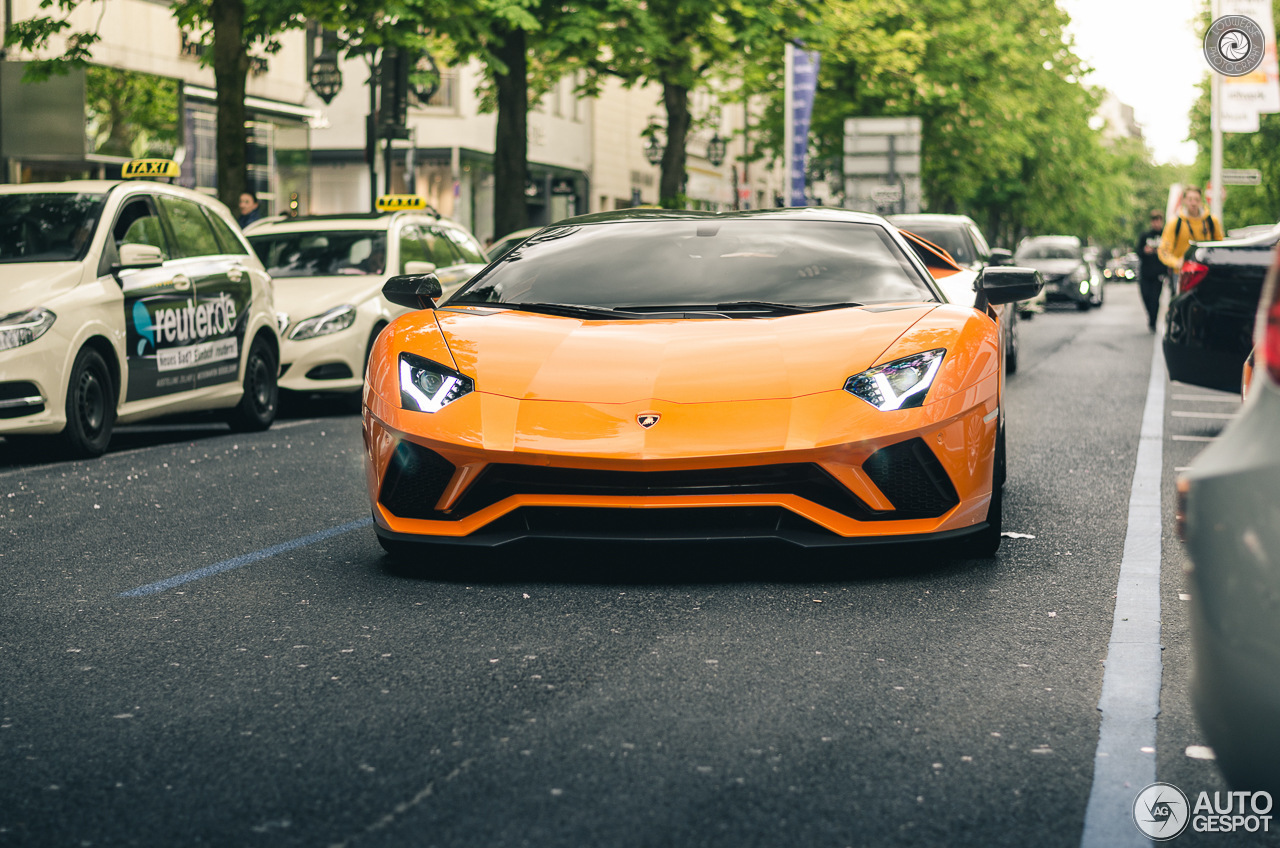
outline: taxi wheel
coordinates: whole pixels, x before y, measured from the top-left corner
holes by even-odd
[[[110,372],[104,358],[95,350],[87,348],[80,350],[72,367],[66,401],[66,426],[62,434],[62,448],[73,457],[97,457],[105,452],[111,437],[116,415],[116,396]]]
[[[247,361],[244,382],[244,394],[239,404],[228,413],[227,421],[233,430],[241,432],[263,431],[269,428],[276,417],[279,400],[279,391],[277,381],[277,363],[269,345],[259,338],[251,346]]]

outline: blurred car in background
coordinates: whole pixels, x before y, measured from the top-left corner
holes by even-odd
[[[1067,235],[1042,235],[1025,238],[1014,253],[1014,264],[1038,269],[1044,277],[1044,289],[1047,302],[1072,302],[1081,310],[1103,305],[1104,285],[1102,276],[1094,264],[1086,258],[1085,249],[1079,238]]]
[[[512,232],[499,239],[489,246],[486,251],[489,261],[495,261],[505,255],[530,236],[538,231],[541,227],[531,227]]]
[[[1104,280],[1118,282],[1131,282],[1136,281],[1138,275],[1139,259],[1136,253],[1131,252],[1122,256],[1116,257],[1108,261],[1102,272]]]
[[[974,271],[979,271],[988,266],[1004,266],[1013,264],[1013,253],[1001,248],[991,248],[978,226],[969,216],[944,214],[921,213],[915,214],[889,215],[887,219],[900,228],[914,233],[942,248],[962,267]],[[1042,290],[1036,297],[1018,304],[1016,312],[1026,317],[1043,310],[1045,296]],[[1016,346],[1016,327],[1017,315],[1012,315],[1009,320]]]
[[[1179,528],[1191,562],[1188,572],[1194,669],[1191,695],[1199,723],[1216,756],[1217,764],[1233,790],[1280,792],[1280,675],[1280,454],[1275,447],[1280,425],[1280,265],[1273,261],[1256,319],[1256,360],[1246,401],[1238,417],[1190,465],[1178,481]]]
[[[343,395],[357,409],[369,350],[381,329],[406,310],[387,301],[380,292],[387,278],[400,274],[436,274],[447,297],[487,264],[485,252],[465,228],[436,214],[420,196],[389,194],[378,199],[379,212],[267,219],[252,226],[246,233],[251,245],[274,280],[278,326],[282,337],[280,387],[290,392]]]
[[[1005,374],[1015,374],[1018,367],[1018,312],[1014,305],[1004,304],[978,307],[977,277],[982,272],[961,266],[944,249],[911,230],[899,229],[900,234],[908,241],[946,296],[949,302],[982,309],[999,323],[1002,348],[1004,352]]]
[[[1241,371],[1253,345],[1254,321],[1264,280],[1280,235],[1280,227],[1273,227],[1265,233],[1248,238],[1195,244],[1188,250],[1178,277],[1176,291],[1166,310],[1163,348],[1170,379],[1233,393],[1238,390]]]

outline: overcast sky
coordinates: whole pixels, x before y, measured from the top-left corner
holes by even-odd
[[[1111,90],[1121,101],[1131,106],[1157,162],[1192,162],[1195,157],[1195,144],[1184,141],[1189,131],[1188,113],[1198,94],[1196,87],[1208,69],[1193,23],[1201,4],[1198,0],[1056,0],[1072,19],[1069,30],[1075,41],[1076,53],[1095,70],[1085,82]]]

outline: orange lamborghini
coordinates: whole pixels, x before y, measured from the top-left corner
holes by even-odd
[[[953,540],[969,554],[991,556],[999,544],[1004,463],[1002,350],[994,305],[1026,299],[1038,292],[1041,280],[1033,269],[989,268],[976,278],[976,305],[950,305],[934,276],[949,273],[947,257],[931,257],[880,217],[834,209],[809,208],[725,213],[649,210],[586,215],[547,226],[485,269],[440,306],[440,286],[432,275],[394,277],[383,287],[388,300],[418,308],[391,323],[373,346],[364,393],[363,426],[367,479],[378,539],[391,554],[410,554],[424,543],[496,545],[523,538],[700,540],[774,538],[806,546],[895,541]]]

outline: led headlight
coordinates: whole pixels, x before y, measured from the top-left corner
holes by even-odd
[[[316,316],[300,321],[289,334],[289,338],[295,340],[304,340],[334,333],[347,329],[354,324],[356,317],[356,310],[354,306],[348,305],[343,305]]]
[[[401,353],[399,360],[399,374],[402,408],[431,413],[438,411],[448,404],[474,391],[474,383],[471,379],[443,365],[411,353]]]
[[[29,310],[0,315],[0,351],[19,347],[32,342],[40,337],[52,326],[56,319],[55,313],[43,307],[38,307]]]
[[[844,385],[844,390],[864,400],[882,411],[919,407],[923,404],[928,389],[932,383],[943,361],[945,349],[935,349],[874,367],[849,378]]]

